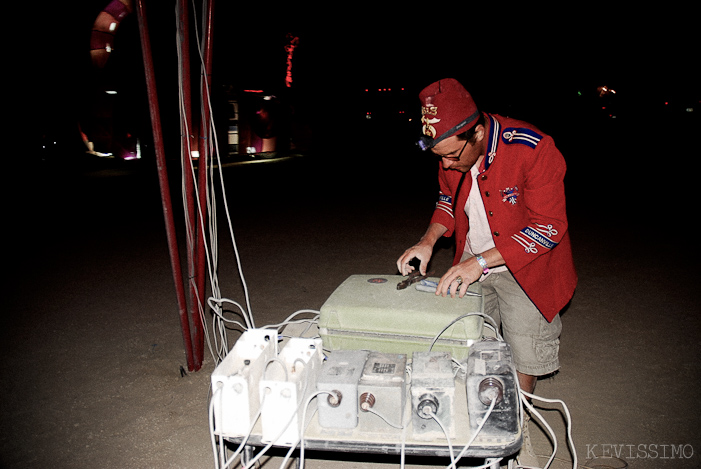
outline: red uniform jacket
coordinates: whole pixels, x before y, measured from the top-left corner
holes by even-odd
[[[487,153],[481,165],[477,180],[494,241],[508,268],[525,292],[547,320],[551,321],[570,300],[576,287],[577,277],[572,257],[565,203],[564,179],[566,168],[564,159],[551,138],[525,122],[488,114],[486,122],[488,141]],[[472,183],[469,172],[463,180],[455,205],[453,197],[463,173],[446,169],[439,168],[440,195],[431,222],[441,224],[448,229],[445,236],[455,235],[456,249],[454,264],[458,263],[464,251],[469,224],[464,208]]]

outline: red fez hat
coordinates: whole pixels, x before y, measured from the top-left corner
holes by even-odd
[[[419,95],[422,106],[422,129],[424,136],[419,143],[423,150],[431,148],[444,139],[456,134],[462,130],[469,130],[478,120],[480,113],[472,97],[462,85],[456,79],[448,78],[436,82],[423,89]]]

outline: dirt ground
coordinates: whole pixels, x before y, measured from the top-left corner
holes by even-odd
[[[208,428],[207,407],[212,358],[207,351],[201,371],[181,373],[186,364],[155,169],[145,163],[136,169],[122,167],[70,174],[60,171],[36,173],[15,191],[6,213],[7,277],[3,292],[2,362],[0,366],[0,468],[206,468],[214,465]],[[589,467],[676,468],[701,467],[699,325],[697,254],[684,250],[695,235],[689,220],[673,217],[652,205],[663,196],[668,210],[679,210],[687,196],[658,182],[658,195],[641,200],[641,180],[611,182],[623,175],[573,161],[569,206],[571,233],[580,286],[563,317],[560,373],[537,384],[536,395],[563,400],[571,411],[573,436],[580,464],[590,463]],[[318,309],[338,285],[351,274],[395,274],[395,259],[423,233],[434,203],[433,173],[420,177],[421,163],[400,169],[398,160],[355,160],[343,168],[317,160],[282,164],[230,167],[225,170],[233,227],[257,325],[277,323],[299,309]],[[219,209],[219,278],[223,297],[244,301],[221,201]],[[399,458],[307,453],[306,467],[399,467]],[[566,447],[563,418],[557,406],[543,405],[544,413],[558,434],[557,468],[572,458]],[[437,271],[447,268],[453,255],[448,243],[437,251],[432,267]],[[542,431],[533,433],[537,454],[549,455],[552,447]],[[444,467],[444,460],[411,460],[412,467]],[[278,467],[280,459],[264,460],[264,467]],[[171,185],[177,195],[179,180],[174,176]]]

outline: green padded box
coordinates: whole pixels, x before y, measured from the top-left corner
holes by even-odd
[[[458,361],[466,360],[471,344],[482,337],[484,318],[478,315],[467,316],[450,325],[456,318],[468,313],[483,313],[483,297],[480,283],[471,284],[468,291],[478,295],[460,298],[442,297],[430,292],[416,290],[416,283],[402,290],[397,290],[397,284],[407,278],[397,275],[352,275],[335,290],[320,309],[319,330],[325,350],[367,350],[388,353],[403,353],[410,357],[413,352],[441,351],[450,353]],[[437,277],[430,279],[437,282]]]

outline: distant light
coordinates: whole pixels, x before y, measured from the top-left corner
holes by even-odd
[[[293,35],[288,33],[286,38],[289,42],[286,44],[284,48],[287,53],[287,68],[285,80],[286,85],[288,88],[292,86],[292,60],[294,49],[298,46],[299,42],[299,38]]]
[[[687,109],[686,107],[686,112],[690,112],[688,113],[694,112],[694,108],[690,107],[688,107]]]
[[[601,86],[596,89],[599,93],[599,97],[602,97],[609,94],[616,94],[616,91],[612,89],[607,86]]]
[[[199,151],[195,150],[193,150],[192,152],[191,150],[191,155],[192,159],[198,159],[199,157]]]
[[[141,159],[142,156],[141,151],[141,144],[139,139],[137,139],[136,142],[135,150],[134,152],[130,152],[123,158],[126,160],[132,160]]]
[[[113,90],[109,90],[105,91],[106,94],[111,95],[116,95],[117,93],[117,91]]]

